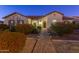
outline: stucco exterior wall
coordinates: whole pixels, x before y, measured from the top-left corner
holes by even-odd
[[[27,24],[27,18],[18,14],[15,14],[10,16],[6,18],[5,17],[4,24],[7,24],[8,26],[8,21],[10,20],[14,20],[15,22],[15,26],[17,24],[17,20],[23,20],[25,24],[26,22]]]
[[[33,26],[35,22],[37,27],[38,25],[39,27],[39,20],[37,19],[31,19],[32,23]]]
[[[52,14],[47,15],[45,19],[47,20],[47,27],[51,27],[50,26],[53,22],[53,20],[56,20],[56,22],[63,22],[63,15],[58,13],[54,14],[55,13],[50,13]]]
[[[46,24],[46,29],[48,25],[48,23],[47,16],[43,17],[39,20],[43,23],[45,20]],[[42,27],[43,29],[43,25],[42,23]]]
[[[37,26],[41,25],[39,26],[43,27],[43,23],[45,20],[46,24],[46,28],[50,27],[51,23],[53,23],[53,20],[56,20],[58,22],[62,22],[63,20],[63,16],[65,16],[59,13],[55,13],[57,12],[53,13],[52,13],[40,18],[34,19],[28,18],[21,15],[17,14],[12,15],[6,18],[5,17],[4,24],[7,24],[8,26],[8,21],[10,20],[14,20],[17,25],[17,20],[23,20],[25,25],[27,23],[34,25],[32,24],[36,23],[36,27]]]

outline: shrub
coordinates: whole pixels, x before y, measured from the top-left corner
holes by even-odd
[[[35,27],[33,25],[33,28],[31,34],[38,34],[39,32],[39,30]]]
[[[37,26],[38,31],[41,31],[42,27],[41,29],[41,26]]]
[[[16,32],[3,32],[0,36],[0,50],[9,50],[9,52],[17,52],[21,51],[25,43],[26,37],[24,34]]]
[[[9,31],[14,32],[16,32],[15,27],[16,26],[9,26]]]
[[[18,32],[20,32],[26,34],[38,34],[40,32],[38,28],[34,26],[33,26],[30,24],[20,24],[16,25],[14,30]]]
[[[9,31],[11,30],[8,29],[4,30],[4,32],[11,32]]]
[[[71,23],[66,23],[66,24],[62,22],[63,23],[58,22],[54,24],[51,24],[51,28],[50,26],[51,31],[52,33],[52,31],[56,33],[61,36],[65,34],[68,34],[73,32],[74,28],[73,24]]]
[[[28,34],[32,32],[34,28],[33,27],[32,25],[28,24],[19,24],[15,26],[15,30],[18,32],[25,33],[23,34]]]
[[[0,31],[4,31],[5,30],[10,28],[8,26],[4,24],[0,24]]]
[[[79,29],[79,23],[75,24],[74,25],[75,29]]]

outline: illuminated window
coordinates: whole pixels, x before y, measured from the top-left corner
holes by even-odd
[[[13,24],[13,21],[11,21],[11,24]]]
[[[9,20],[9,25],[15,25],[15,21],[13,20]]]
[[[58,21],[56,20],[51,21],[54,23]]]

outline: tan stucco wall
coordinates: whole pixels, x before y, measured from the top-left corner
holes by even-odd
[[[9,17],[5,18],[5,20],[4,20],[4,24],[7,24],[8,25],[8,22],[9,20],[15,20],[15,23],[17,23],[17,20],[24,20],[24,23],[27,23],[27,18],[23,16],[17,14],[14,14],[15,15],[9,16]],[[17,19],[18,18],[18,19]]]
[[[51,14],[47,16],[48,18],[48,26],[50,26],[50,24],[54,21],[52,20],[56,20],[58,22],[62,22],[63,20],[63,15],[62,15],[58,13],[54,16],[54,13]]]
[[[57,20],[57,22],[62,22],[63,20],[63,15],[58,13],[57,12],[56,16],[52,15],[55,13],[52,13],[48,15],[39,19],[33,19],[35,20],[29,19],[28,20],[28,21],[32,21],[32,25],[35,21],[38,27],[39,24],[40,26],[39,22],[42,22],[41,28],[42,26],[43,28],[43,21],[46,21],[46,28],[48,28],[51,24],[53,20]]]
[[[46,23],[46,28],[48,24],[47,16],[42,18],[39,20],[43,23],[45,21]],[[43,25],[42,23],[42,28],[43,26]]]
[[[53,20],[57,20],[57,22],[62,22],[63,20],[63,15],[58,13],[54,16],[54,13],[52,13],[46,16],[41,19],[43,22],[45,20],[47,23],[47,29],[51,24],[52,22],[53,24]]]
[[[48,28],[50,26],[53,20],[57,20],[57,22],[62,22],[63,21],[63,15],[59,13],[56,13],[56,14],[55,13],[52,13],[48,15],[38,19],[31,19],[31,18],[27,18],[18,14],[15,14],[8,17],[7,18],[5,18],[5,20],[4,20],[4,24],[7,24],[8,25],[8,20],[14,20],[17,21],[17,16],[20,20],[24,20],[25,25],[26,23],[33,24],[35,21],[37,26],[39,26],[39,22],[42,22],[43,23],[43,21],[46,21],[46,27]],[[43,27],[43,25],[41,25]],[[55,15],[54,14],[55,14]]]

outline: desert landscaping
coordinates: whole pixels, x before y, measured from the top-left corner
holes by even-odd
[[[10,50],[4,49],[7,47],[4,48],[3,46],[3,51],[0,51],[2,53],[10,53],[14,52],[17,53],[15,52],[22,53],[78,53],[79,51],[79,40],[78,36],[73,36],[72,34],[72,36],[60,38],[54,38],[50,39],[52,38],[48,39],[50,38],[45,39],[33,38],[35,37],[31,38],[33,37],[28,37],[25,41],[25,45],[23,47],[19,52],[19,50],[17,51],[14,49],[18,49],[16,48],[19,46],[15,45],[10,46],[11,50],[9,49]],[[69,38],[70,38],[70,39],[69,40]],[[74,40],[73,41],[73,39],[74,39]],[[15,43],[14,42],[14,44],[15,44]],[[4,43],[4,45],[5,45],[5,44]],[[1,46],[0,45],[0,47],[1,47]],[[9,46],[8,45],[8,47],[9,47]],[[13,48],[13,46],[14,46],[14,47]]]
[[[53,39],[49,38],[51,39],[47,38],[48,39],[44,38],[46,39],[40,39],[28,38],[26,41],[26,46],[24,47],[24,51],[21,52],[26,52],[33,53],[31,52],[36,53],[78,53],[79,51],[79,40],[78,36],[73,36],[72,34],[71,36],[60,38],[51,38]]]
[[[5,24],[1,24],[0,29],[0,33],[1,31],[0,36],[0,52],[3,53],[73,53],[71,52],[78,53],[79,51],[79,35],[78,28],[78,24],[68,23],[57,23],[53,25],[51,25],[50,29],[47,29],[41,30],[40,26],[39,28],[37,28],[29,24],[18,24],[15,26],[10,27],[10,28],[6,25]]]

